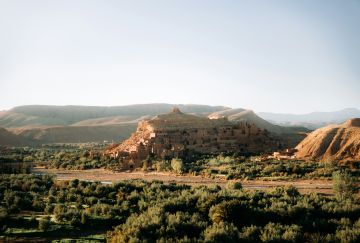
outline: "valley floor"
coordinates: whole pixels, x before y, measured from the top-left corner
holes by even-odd
[[[76,170],[47,169],[39,167],[35,167],[32,172],[36,174],[51,174],[55,175],[57,180],[71,180],[76,179],[90,181],[100,181],[103,183],[112,183],[124,180],[141,179],[148,181],[158,180],[166,183],[175,182],[180,184],[197,185],[205,185],[216,184],[224,188],[228,181],[226,179],[219,176],[213,178],[201,176],[185,175],[176,175],[172,173],[162,172],[144,172],[140,171],[132,172],[114,172],[109,170],[101,169]],[[245,189],[271,189],[275,187],[290,185],[294,186],[302,193],[309,193],[314,192],[326,195],[333,195],[332,184],[331,180],[309,179],[283,180],[273,180],[277,178],[262,178],[264,179],[248,180],[242,180],[241,183]]]

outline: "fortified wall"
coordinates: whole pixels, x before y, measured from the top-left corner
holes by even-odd
[[[131,137],[119,145],[110,148],[105,152],[115,158],[131,159],[135,163],[131,167],[136,167],[138,163],[145,159],[151,154],[158,158],[173,157],[181,157],[186,152],[190,151],[203,154],[236,153],[259,153],[271,151],[277,148],[278,144],[269,134],[266,130],[262,130],[253,124],[243,123],[234,124],[228,121],[227,118],[211,119],[183,113],[175,107],[171,113],[159,115],[152,119],[139,122],[136,132],[131,135]]]

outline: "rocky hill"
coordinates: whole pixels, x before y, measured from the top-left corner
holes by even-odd
[[[299,151],[295,154],[299,158],[306,159],[329,160],[341,160],[360,161],[360,118],[355,118],[347,121],[340,125],[330,125],[316,130],[309,134],[296,148]]]
[[[131,137],[122,143],[107,150],[107,153],[114,157],[129,158],[133,161],[140,161],[146,159],[151,153],[157,157],[175,157],[182,156],[189,153],[216,154],[223,152],[230,153],[255,154],[272,151],[280,146],[280,142],[270,136],[269,132],[259,128],[256,125],[243,122],[235,124],[231,122],[226,118],[213,119],[182,113],[179,109],[175,108],[172,112],[165,114],[159,115],[152,119],[140,122],[136,131]]]

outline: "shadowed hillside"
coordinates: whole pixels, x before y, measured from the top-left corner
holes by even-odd
[[[37,141],[43,143],[72,143],[95,142],[102,142],[106,140],[110,142],[114,141],[121,141],[125,139],[131,135],[131,133],[135,131],[136,127],[136,123],[125,124],[96,126],[68,126],[56,127],[42,128],[24,129],[20,129],[13,131],[17,134],[30,140]]]
[[[26,138],[20,135],[13,134],[13,133],[5,129],[0,127],[0,145],[5,146],[23,146],[34,145],[35,143],[29,139]]]

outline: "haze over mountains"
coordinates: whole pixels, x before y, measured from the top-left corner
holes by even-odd
[[[21,106],[13,108],[0,114],[0,127],[13,128],[28,128],[50,126],[88,125],[92,124],[96,125],[109,124],[128,122],[138,119],[145,116],[154,116],[158,114],[165,113],[172,109],[174,106],[178,106],[182,110],[187,113],[192,113],[200,115],[206,115],[213,112],[225,109],[225,107],[219,106],[193,105],[155,104],[138,104],[140,105],[116,106],[105,107],[99,106],[49,106],[39,105]]]
[[[137,105],[106,107],[90,106],[42,106],[36,105],[16,107],[0,114],[0,126],[10,131],[19,138],[19,144],[24,145],[23,140],[33,143],[70,143],[87,142],[120,141],[125,139],[131,135],[135,130],[139,120],[152,117],[158,114],[166,113],[176,105],[185,112],[195,114],[201,116],[206,116],[216,111],[226,109],[226,107],[218,106],[194,105],[154,104],[141,104]],[[0,136],[0,145],[14,145],[14,142],[8,142],[7,136]]]
[[[125,139],[131,135],[136,129],[138,121],[145,119],[149,119],[159,114],[167,113],[175,106],[185,113],[193,114],[199,116],[207,116],[212,119],[223,117],[227,117],[231,122],[248,122],[268,131],[288,139],[293,140],[292,143],[299,142],[309,130],[302,127],[288,126],[291,125],[307,125],[307,127],[315,127],[322,123],[326,123],[332,121],[341,121],[355,117],[360,117],[359,110],[353,109],[348,109],[341,112],[329,113],[312,113],[308,115],[289,115],[283,114],[261,113],[262,118],[251,110],[239,108],[234,109],[229,107],[219,106],[171,104],[145,104],[122,106],[103,107],[99,106],[47,106],[41,105],[21,106],[5,111],[0,112],[0,127],[5,128],[0,134],[0,144],[15,145],[17,140],[19,145],[29,144],[54,143],[102,142],[103,140],[118,142]],[[270,122],[270,118],[274,119],[277,124]],[[278,125],[284,123],[287,127]]]
[[[310,129],[315,129],[330,124],[339,124],[344,122],[349,119],[353,118],[360,117],[360,110],[355,108],[348,108],[342,110],[331,112],[314,112],[306,114],[292,114],[280,113],[260,112],[257,114],[261,117],[272,123],[284,126],[301,126],[306,127]]]

